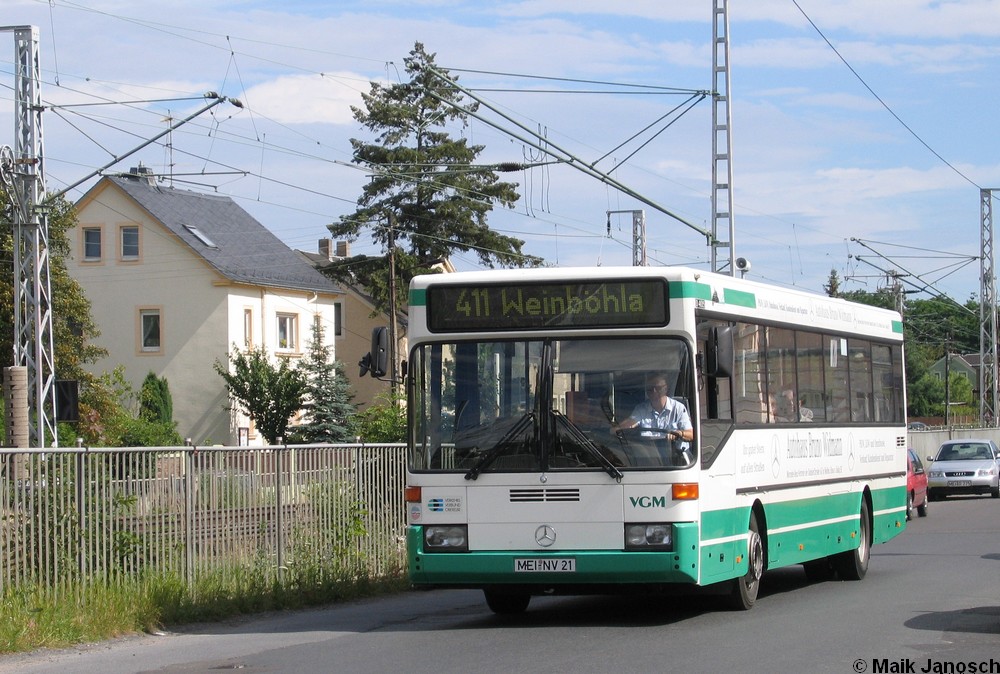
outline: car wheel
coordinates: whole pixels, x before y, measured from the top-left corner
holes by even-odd
[[[729,598],[729,606],[736,610],[749,610],[755,604],[759,591],[760,581],[764,568],[764,552],[762,539],[759,533],[759,527],[755,513],[751,512],[748,530],[748,543],[747,547],[748,569],[746,574],[732,581],[732,587]]]
[[[928,498],[925,494],[924,504],[917,506],[917,513],[919,517],[926,517],[928,510]]]
[[[858,529],[859,544],[857,548],[834,555],[832,559],[833,564],[839,576],[845,580],[862,580],[866,574],[870,559],[871,533],[871,527],[868,503],[862,495]]]
[[[908,521],[912,519],[913,501],[913,495],[912,491],[907,493],[907,498],[905,514],[905,519]]]
[[[992,498],[1000,498],[1000,486],[997,486],[992,488],[990,493]]]

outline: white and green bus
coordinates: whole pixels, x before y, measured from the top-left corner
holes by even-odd
[[[906,437],[901,318],[893,311],[687,268],[598,268],[474,272],[418,276],[409,290],[407,541],[410,580],[421,587],[483,588],[489,608],[501,614],[524,611],[532,595],[656,591],[679,585],[715,586],[739,609],[754,605],[764,570],[801,563],[811,579],[833,575],[860,581],[867,571],[871,545],[895,537],[905,526]],[[639,427],[619,429],[643,399],[651,375],[663,378],[672,399],[685,407],[693,433]]]

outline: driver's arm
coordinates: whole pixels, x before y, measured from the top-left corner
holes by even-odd
[[[694,437],[693,428],[686,429],[677,429],[668,433],[668,439],[673,440],[693,441]]]
[[[611,428],[612,432],[616,432],[637,427],[640,421],[632,417],[629,417],[616,424],[612,424]]]

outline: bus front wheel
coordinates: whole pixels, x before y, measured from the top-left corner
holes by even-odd
[[[487,605],[493,613],[500,615],[508,615],[522,613],[527,609],[531,596],[526,592],[505,592],[497,590],[485,589],[484,593]]]
[[[764,555],[763,542],[759,532],[759,527],[756,514],[751,511],[748,531],[747,554],[748,566],[747,573],[732,581],[732,588],[729,602],[732,609],[739,610],[749,610],[755,603],[759,592],[760,582],[764,568]]]
[[[862,496],[858,531],[859,543],[857,548],[837,554],[831,560],[839,576],[844,580],[862,580],[866,574],[870,560],[871,544],[871,533],[870,510],[867,500]]]

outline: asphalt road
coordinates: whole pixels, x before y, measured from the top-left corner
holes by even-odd
[[[478,591],[414,592],[387,598],[180,629],[159,636],[145,635],[72,649],[0,657],[0,671],[25,673],[212,672],[231,670],[282,672],[688,672],[1000,672],[1000,499],[965,498],[931,503],[928,518],[915,518],[906,532],[889,543],[875,547],[867,577],[862,582],[808,582],[800,566],[775,570],[765,575],[758,604],[749,612],[729,612],[713,597],[687,595],[667,597],[536,597],[523,617],[499,618],[490,613]]]

